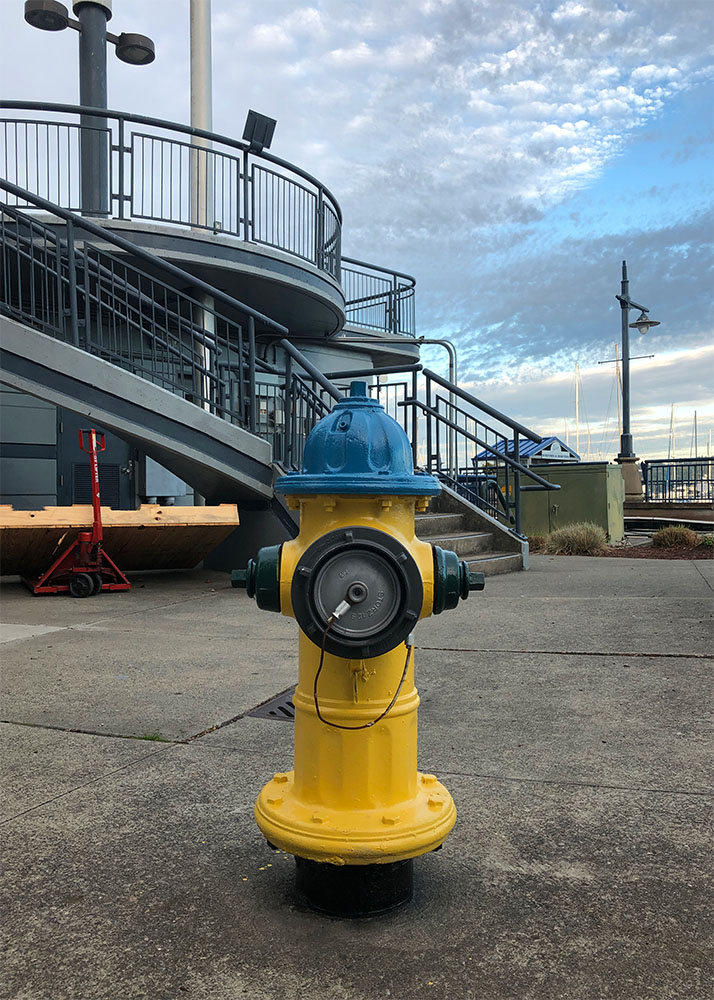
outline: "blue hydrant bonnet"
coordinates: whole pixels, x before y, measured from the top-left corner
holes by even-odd
[[[350,395],[337,403],[332,410],[315,425],[305,443],[302,472],[285,474],[275,483],[276,493],[292,495],[339,494],[403,495],[433,496],[441,493],[441,486],[436,478],[424,472],[414,471],[410,443],[402,427],[388,414],[377,400],[367,395],[367,382],[353,381],[350,387]]]

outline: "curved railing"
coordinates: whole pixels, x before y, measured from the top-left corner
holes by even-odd
[[[416,337],[414,305],[415,280],[412,276],[346,257],[342,257],[342,284],[345,296],[347,324],[394,335]]]
[[[41,102],[1,101],[0,108],[15,114],[0,120],[0,167],[6,180],[68,210],[96,217],[152,221],[231,235],[246,241],[277,249],[308,262],[340,281],[342,216],[340,206],[330,191],[311,174],[265,151],[252,150],[246,142],[180,124],[117,111]]]

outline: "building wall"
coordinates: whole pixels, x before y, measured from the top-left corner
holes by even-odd
[[[0,503],[11,505],[17,509],[29,510],[57,504],[57,411],[54,406],[5,386],[0,386]]]

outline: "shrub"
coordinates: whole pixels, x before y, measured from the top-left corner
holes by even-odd
[[[606,533],[600,526],[590,522],[580,522],[558,528],[548,536],[544,550],[550,554],[591,555],[602,551],[606,545]]]
[[[533,535],[528,537],[529,549],[530,553],[537,553],[545,551],[545,546],[546,540],[545,536],[539,535]]]
[[[654,533],[652,539],[653,546],[668,548],[681,547],[688,548],[698,546],[700,539],[696,532],[682,525],[671,525],[658,530]]]

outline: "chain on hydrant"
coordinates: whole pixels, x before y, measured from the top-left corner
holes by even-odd
[[[299,674],[295,697],[295,769],[276,774],[261,791],[255,807],[256,820],[268,842],[296,857],[298,886],[313,907],[337,914],[362,915],[385,911],[411,898],[413,858],[439,848],[454,825],[457,813],[449,792],[434,775],[417,771],[417,691],[414,684],[413,630],[418,620],[454,607],[474,589],[484,589],[483,574],[470,572],[456,554],[420,540],[415,536],[415,518],[441,490],[436,478],[413,470],[408,437],[377,401],[368,397],[365,382],[352,382],[351,393],[317,424],[306,441],[302,472],[281,477],[275,488],[300,515],[300,532],[296,539],[261,550],[246,570],[233,571],[233,586],[244,586],[261,608],[294,617],[299,625]]]

